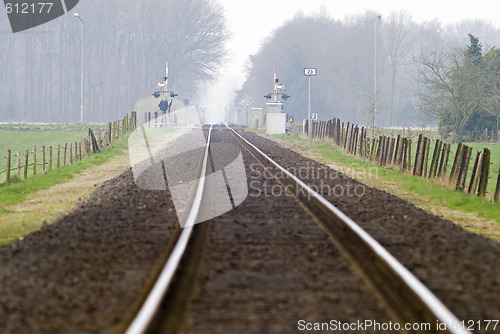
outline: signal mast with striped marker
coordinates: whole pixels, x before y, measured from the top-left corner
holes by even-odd
[[[290,96],[286,92],[286,83],[279,84],[279,80],[277,77],[276,68],[274,68],[274,79],[273,83],[274,87],[274,100],[271,92],[263,97],[272,100],[266,104],[269,112],[281,112],[283,108],[282,102],[287,100]],[[278,100],[278,95],[281,95],[281,100]]]
[[[170,117],[170,111],[174,97],[178,96],[178,94],[177,94],[172,91],[168,91],[168,62],[166,62],[166,66],[165,75],[163,78],[163,83],[157,81],[156,84],[156,91],[152,94],[155,98],[159,98],[161,93],[164,93],[164,99],[161,100],[158,106],[164,115],[168,112],[168,113]],[[172,98],[171,99],[170,102],[168,101],[168,97]]]

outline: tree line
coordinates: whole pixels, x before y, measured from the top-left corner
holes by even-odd
[[[286,82],[287,94],[292,97],[283,103],[285,112],[293,114],[298,121],[307,118],[308,82],[302,73],[305,67],[317,67],[317,76],[312,79],[312,110],[319,114],[320,120],[338,117],[350,122],[370,126],[374,117],[378,126],[417,126],[444,125],[450,123],[441,117],[428,111],[429,91],[435,89],[423,76],[431,77],[430,68],[425,69],[425,61],[436,55],[448,55],[469,42],[469,32],[481,39],[489,49],[500,42],[499,30],[481,20],[466,21],[453,25],[444,25],[437,20],[420,23],[415,23],[407,12],[394,12],[379,21],[377,12],[368,11],[359,15],[347,17],[342,20],[336,20],[321,12],[311,16],[298,15],[273,32],[262,44],[260,50],[249,58],[247,66],[247,79],[237,94],[233,108],[244,110],[241,101],[252,100],[252,107],[265,107],[266,100],[263,96],[272,91],[273,68],[276,66],[280,82]],[[492,103],[497,95],[490,93],[487,104],[482,105],[482,109],[498,110],[498,104]],[[495,69],[491,67],[484,71],[493,73]],[[477,72],[477,76],[482,77],[485,72]],[[494,58],[492,53],[484,58]],[[378,85],[374,86],[375,77]]]
[[[151,94],[156,88],[155,82],[163,79],[166,61],[169,61],[169,88],[180,93],[179,97],[194,99],[200,82],[213,79],[226,56],[225,43],[229,33],[221,6],[212,0],[147,0],[143,1],[123,0],[98,0],[90,2],[81,2],[74,10],[82,17],[84,33],[84,121],[104,122],[119,117],[133,109],[135,102]],[[0,14],[0,121],[77,122],[80,118],[81,32],[82,24],[69,13],[55,20],[24,32],[12,34],[6,14]]]

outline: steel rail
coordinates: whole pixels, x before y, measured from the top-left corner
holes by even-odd
[[[454,334],[470,334],[471,332],[460,326],[461,322],[457,318],[438,298],[375,239],[349,217],[301,180],[273,160],[254,145],[244,138],[234,130],[225,124],[244,144],[263,158],[270,164],[276,168],[289,179],[306,192],[311,201],[314,201],[329,212],[335,221],[342,224],[342,228],[354,234],[355,239],[360,240],[375,256],[379,264],[402,284],[427,310],[424,310],[431,313],[436,320],[446,325],[447,332]],[[434,329],[437,323],[432,323]],[[435,331],[442,333],[436,329]]]
[[[125,334],[139,334],[146,333],[156,314],[164,297],[166,294],[188,245],[202,201],[209,151],[209,147],[211,138],[211,134],[213,125],[211,125],[209,131],[206,144],[200,177],[194,200],[183,230],[176,244],[163,269],[150,293],[141,308],[137,315],[128,328]]]

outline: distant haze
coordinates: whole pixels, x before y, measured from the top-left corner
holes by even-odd
[[[209,99],[207,103],[208,109],[216,114],[213,119],[222,118],[223,112],[222,108],[231,102],[234,90],[240,88],[245,78],[245,68],[249,56],[258,52],[264,39],[270,35],[274,29],[279,27],[299,13],[310,15],[316,13],[325,12],[335,20],[344,20],[347,16],[362,15],[369,10],[379,13],[384,18],[392,12],[404,11],[411,16],[414,22],[421,23],[426,21],[437,20],[445,25],[458,23],[464,20],[473,20],[480,19],[495,27],[500,28],[497,5],[494,1],[482,0],[472,2],[464,2],[448,0],[441,1],[429,0],[414,1],[384,0],[373,1],[365,0],[338,1],[318,0],[299,1],[295,0],[276,0],[272,1],[262,0],[247,1],[217,0],[223,5],[230,29],[233,35],[228,44],[232,60],[223,70],[220,78],[212,85],[205,86]]]

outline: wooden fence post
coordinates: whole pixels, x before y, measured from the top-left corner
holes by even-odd
[[[52,169],[52,146],[49,146],[49,169]]]
[[[67,152],[67,148],[68,144],[66,142],[64,146],[63,159],[63,166],[66,166]]]
[[[358,152],[359,135],[359,129],[360,129],[357,125],[354,130],[352,150],[351,149],[353,155],[356,155]]]
[[[462,143],[458,143],[457,151],[455,157],[454,161],[450,175],[449,182],[453,184],[454,183],[456,182],[456,177],[458,173],[458,170],[460,166],[462,160],[464,148],[464,146]]]
[[[42,146],[42,150],[41,148],[42,154],[42,172],[45,173],[45,160],[46,162],[45,157],[45,146]]]
[[[10,182],[10,178],[11,160],[11,150],[7,150],[6,163],[6,186],[9,186]]]
[[[449,154],[451,146],[451,144],[447,144],[445,143],[443,147],[443,150],[441,156],[440,164],[437,176],[438,177],[446,176],[447,166],[449,158]]]
[[[382,154],[383,140],[383,136],[379,136],[378,140],[377,149],[375,153],[375,157],[374,160],[378,162],[380,160],[381,152]]]
[[[382,160],[385,148],[385,136],[380,136],[379,139],[379,143],[377,152],[376,157],[376,161],[380,164]]]
[[[385,147],[383,157],[383,165],[385,166],[387,162],[388,158],[388,156],[390,153],[390,148],[391,138],[387,136],[385,138]]]
[[[380,165],[385,166],[389,149],[390,142],[390,138],[386,136],[383,136],[383,143],[384,143],[382,152],[381,153],[380,161]]]
[[[393,136],[390,141],[390,147],[389,151],[388,162],[389,164],[393,164],[394,150],[398,148],[395,147],[396,141],[396,140]]]
[[[365,128],[365,158],[369,158],[370,150],[369,152],[371,145],[371,140],[368,135],[368,128]]]
[[[99,150],[103,149],[103,146],[102,135],[100,127],[97,127],[97,134],[98,138],[97,143]]]
[[[28,170],[29,154],[29,150],[27,150],[25,151],[25,155],[24,172],[24,180],[26,180],[28,176]]]
[[[75,150],[75,154],[74,158],[75,156],[74,160],[76,164],[79,160],[78,159],[78,144],[79,143],[75,142],[75,147],[74,145]]]
[[[19,180],[20,178],[20,174],[21,162],[20,151],[17,151],[16,158],[17,156],[17,161],[16,166],[17,176]]]
[[[111,145],[112,129],[112,123],[110,122],[108,122],[106,130],[106,145],[109,146]]]
[[[337,146],[340,146],[341,144],[341,123],[340,119],[337,119],[337,123],[336,138],[336,142]],[[343,128],[342,126],[342,130],[343,132]]]
[[[37,171],[37,160],[36,156],[37,150],[35,145],[33,148],[33,175],[36,175]]]
[[[349,132],[349,125],[350,123],[348,122],[346,127],[345,138],[343,145],[344,150],[346,149],[347,145],[348,138]]]
[[[392,140],[393,138],[387,136],[386,139],[386,147],[384,157],[384,162],[383,160],[384,166],[388,164],[391,160],[391,154]]]
[[[465,187],[465,183],[468,170],[469,163],[472,150],[472,147],[464,146],[464,152],[462,161],[456,185],[456,189],[460,191],[463,191]]]
[[[401,156],[398,162],[398,164],[403,170],[408,168],[407,164],[408,158],[407,160],[408,146],[408,138],[403,138],[402,141],[402,149]]]
[[[361,131],[359,145],[359,155],[363,157],[364,157],[365,153],[365,143],[364,132],[365,130],[363,126],[361,129]]]
[[[398,164],[398,162],[401,150],[401,135],[398,134],[396,141],[396,143],[394,155],[393,164]]]
[[[411,155],[412,149],[412,142],[411,138],[408,138],[408,144],[407,142],[408,152],[408,170],[411,170],[412,168],[411,162],[412,160],[412,153]]]
[[[355,132],[354,123],[351,127],[351,130],[349,138],[348,149],[348,153],[352,154],[353,153],[353,149],[355,138]]]
[[[419,138],[417,146],[414,169],[413,171],[413,175],[420,176],[422,175],[422,162],[425,139],[422,134],[419,134]]]
[[[425,177],[429,176],[428,175],[428,162],[429,156],[430,144],[431,142],[429,138],[425,137],[424,137],[425,142],[424,149],[424,156],[422,164],[422,175]]]
[[[73,165],[73,145],[74,144],[70,143],[69,152],[69,161],[70,165]]]
[[[84,147],[85,156],[88,157],[90,156],[90,141],[88,137],[86,136],[82,138],[82,142]]]
[[[57,168],[61,167],[60,166],[60,151],[61,145],[58,145],[57,148]]]
[[[432,159],[431,164],[429,175],[430,178],[435,178],[437,173],[439,157],[440,155],[442,143],[442,141],[438,139],[436,139],[436,142]]]
[[[500,200],[500,169],[499,167],[497,182],[494,198],[494,202],[499,202]]]
[[[490,150],[486,148],[485,147],[483,155],[483,159],[481,175],[479,183],[479,191],[478,195],[482,197],[486,196],[488,180],[490,163]]]
[[[132,131],[136,129],[137,123],[137,113],[136,111],[132,111],[131,114],[131,121],[132,129],[131,129]],[[258,127],[257,128],[258,130]]]
[[[483,152],[479,151],[477,154],[476,160],[474,166],[471,178],[468,190],[468,194],[469,193],[475,194],[477,189],[478,183],[478,182],[482,168],[482,160]]]
[[[341,148],[343,147],[344,139],[344,122],[342,122],[340,134],[339,132],[339,145],[337,145]]]
[[[370,161],[373,161],[375,159],[375,155],[377,150],[377,139],[373,137],[371,145],[370,157]]]

